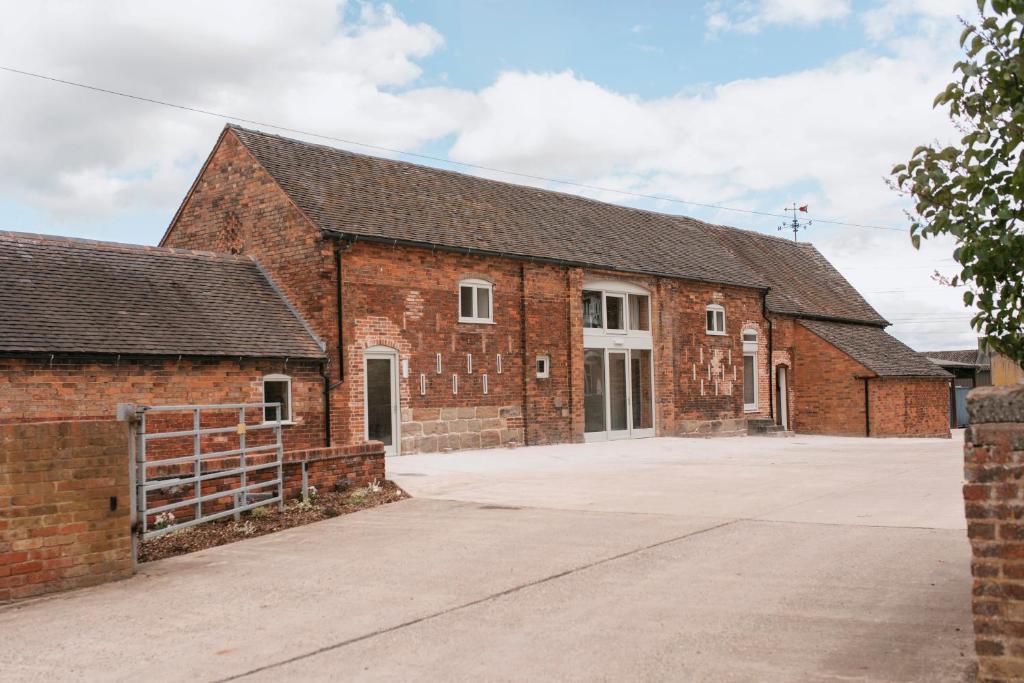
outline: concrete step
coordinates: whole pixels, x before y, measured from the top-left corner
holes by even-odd
[[[765,418],[752,418],[747,420],[747,431],[748,435],[785,437],[795,435],[787,430],[783,426],[775,424],[773,420]]]

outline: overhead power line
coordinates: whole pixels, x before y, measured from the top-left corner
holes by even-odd
[[[786,218],[785,214],[733,207],[718,204],[689,201],[676,198],[612,188],[526,173],[403,150],[271,123],[258,120],[133,94],[0,65],[2,71],[137,101],[234,121],[369,149],[473,169],[595,191],[613,193],[631,197],[776,218]],[[822,218],[815,218],[815,222],[841,226],[900,232],[906,232],[906,229]]]

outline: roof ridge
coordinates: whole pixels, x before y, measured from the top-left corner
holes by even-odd
[[[56,244],[67,244],[71,246],[115,252],[149,253],[161,255],[191,257],[234,262],[246,262],[250,260],[247,256],[210,251],[156,246],[90,239],[67,236],[4,230],[0,230],[0,240],[4,240],[37,244],[41,242]]]
[[[747,228],[740,228],[732,226],[704,221],[700,221],[713,228],[732,231],[771,240],[788,245],[792,245],[799,248],[810,247],[814,248],[813,244],[809,242],[799,242],[787,238],[769,234]],[[700,219],[691,219],[695,221]]]

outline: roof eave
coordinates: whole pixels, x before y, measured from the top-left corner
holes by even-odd
[[[99,351],[93,350],[69,349],[52,350],[40,349],[0,349],[0,357],[11,358],[37,357],[41,358],[78,356],[79,357],[96,357],[130,359],[179,359],[192,358],[229,360],[236,359],[258,360],[263,359],[314,361],[324,361],[327,357],[327,353],[313,353],[306,351],[254,354],[250,353],[198,352],[181,352],[163,351],[148,353],[135,350],[118,351],[108,350]]]

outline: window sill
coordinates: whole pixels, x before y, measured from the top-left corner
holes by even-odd
[[[755,413],[759,410],[758,406],[751,406],[745,405],[744,408],[744,412],[747,413]]]
[[[461,324],[483,324],[492,325],[497,324],[492,320],[459,318],[458,322]]]
[[[298,423],[291,420],[283,420],[279,423],[283,426],[292,426]],[[266,425],[276,425],[278,421],[265,421],[261,424]]]
[[[706,335],[715,336],[726,336],[726,332],[724,331],[714,331],[706,330]]]

